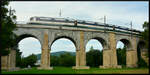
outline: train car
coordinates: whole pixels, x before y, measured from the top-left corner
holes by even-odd
[[[77,20],[73,19],[61,18],[45,17],[38,17],[34,16],[36,17],[31,17],[30,20],[31,21],[27,23],[30,24],[38,24],[53,25],[62,25],[77,26],[86,27],[87,29],[87,27],[99,29],[115,30],[126,32],[131,32],[132,31],[132,33],[139,33],[140,31],[133,29],[132,30],[128,28],[126,27],[109,24],[107,24],[96,22],[91,21]]]
[[[73,21],[63,18],[59,18],[45,17],[31,17],[30,20],[31,21],[27,23],[30,24],[45,24],[48,25],[46,24],[53,25],[73,25]]]

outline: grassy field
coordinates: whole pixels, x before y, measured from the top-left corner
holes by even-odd
[[[149,74],[149,68],[129,68],[115,69],[105,69],[95,68],[91,68],[88,70],[75,70],[71,68],[73,67],[54,67],[53,70],[39,70],[35,68],[34,68],[27,70],[14,71],[10,72],[3,71],[0,73],[5,74]]]

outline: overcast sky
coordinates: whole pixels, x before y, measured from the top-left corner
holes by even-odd
[[[10,2],[9,6],[13,7],[11,8],[16,10],[17,21],[25,21],[25,22],[29,21],[29,18],[33,16],[37,16],[54,17],[59,17],[59,13],[61,8],[62,17],[67,18],[67,17],[76,19],[93,21],[98,22],[103,22],[103,20],[100,20],[101,17],[102,19],[105,14],[106,16],[106,22],[110,24],[113,24],[121,26],[130,27],[129,23],[132,21],[133,23],[133,27],[134,29],[143,30],[142,27],[142,23],[143,25],[144,21],[148,21],[149,15],[148,16],[149,10],[149,8],[148,1],[119,1],[95,1],[72,1],[68,2],[68,1],[63,2],[59,1],[41,1],[37,2],[33,1],[12,1],[14,2]],[[19,43],[20,45],[20,47],[23,51],[23,55],[26,56],[33,52],[35,53],[35,54],[39,52],[41,53],[40,47],[41,47],[39,42],[38,41],[38,40],[30,38],[28,38],[23,40]],[[62,40],[58,40],[55,42],[54,43],[52,47],[52,52],[63,50],[75,51],[75,48],[72,42],[68,42],[71,40],[60,39]],[[87,48],[91,46],[93,44],[94,48],[102,49],[101,45],[98,44],[100,43],[96,40],[89,41],[89,46],[85,48]],[[30,48],[29,49],[23,44],[25,44],[29,45]],[[61,44],[66,45],[68,46],[59,47]],[[122,47],[124,45],[120,44],[119,43],[118,47]]]

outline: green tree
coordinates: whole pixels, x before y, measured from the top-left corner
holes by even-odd
[[[91,46],[90,50],[94,50],[93,46]]]
[[[142,36],[141,39],[145,40],[145,45],[146,43],[145,47],[149,50],[149,26],[149,22],[145,21],[143,25],[144,31],[142,32],[141,33]],[[138,51],[137,49],[138,55],[138,63],[137,61],[138,67],[148,67],[148,65],[147,64],[141,56],[141,51],[139,47],[138,46]],[[145,54],[146,57],[149,57],[149,52],[148,54],[149,51]]]
[[[102,51],[94,49],[92,48],[94,47],[91,47],[89,52],[86,53],[86,57],[87,63],[88,66],[95,67],[102,65],[103,60],[102,57]]]
[[[69,53],[63,53],[65,54],[61,54],[59,58],[59,66],[67,66],[68,67],[76,65],[75,64],[75,56],[73,56]]]
[[[124,66],[126,66],[126,47],[122,48],[124,49],[118,48],[117,50],[117,54],[118,64]]]
[[[51,64],[49,65],[54,66],[59,66],[59,58],[60,57],[56,56],[51,55],[50,57],[51,59],[50,60]]]
[[[17,47],[16,52],[16,65],[17,67],[21,67],[21,56],[22,52],[20,52],[20,51]]]
[[[23,67],[28,67],[29,64],[31,67],[35,66],[35,64],[37,61],[37,56],[33,54],[32,54],[27,57],[25,57],[21,58],[21,66],[19,67],[25,68]]]
[[[146,46],[149,51],[149,44],[148,46],[149,42],[149,22],[147,22],[145,21],[143,25],[144,30],[141,34],[142,36],[142,40],[143,38],[146,42]]]
[[[28,63],[27,64],[26,58],[21,58],[20,66],[18,66],[22,68],[27,67]]]
[[[31,66],[36,66],[34,65],[37,61],[37,56],[33,54],[32,54],[26,58],[26,62],[27,61],[29,62],[27,64]]]
[[[2,52],[0,52],[2,56],[4,55],[8,55],[9,54],[9,50],[14,47],[15,43],[15,40],[16,36],[13,32],[13,29],[14,31],[16,27],[16,23],[13,22],[16,20],[16,16],[14,14],[15,11],[13,10],[12,12],[11,8],[9,11],[7,7],[9,5],[9,1],[7,0],[1,0],[1,25],[0,29],[1,27],[0,32],[0,42],[1,40],[0,44],[1,50],[0,51]]]
[[[142,35],[141,39],[145,40],[146,44],[146,47],[149,51],[149,22],[145,21],[143,25],[144,31],[140,34]],[[146,56],[149,57],[149,53],[146,53]]]

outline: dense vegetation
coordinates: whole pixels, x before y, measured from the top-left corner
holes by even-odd
[[[71,55],[71,54],[67,52],[65,53],[64,53],[59,56],[52,56],[51,54],[51,61],[50,59],[51,63],[51,66],[64,66],[68,67],[75,66],[75,56]]]
[[[147,49],[149,50],[149,22],[145,21],[143,25],[144,31],[140,34],[142,35],[142,39],[145,40]]]
[[[126,48],[124,47],[123,49],[119,48],[117,50],[117,55],[118,65],[122,65],[123,67],[126,66]]]
[[[98,66],[102,65],[103,58],[102,55],[102,51],[95,49],[93,49],[93,45],[90,49],[90,51],[86,53],[86,61],[88,66],[93,67],[100,67]]]
[[[0,52],[2,56],[7,55],[8,55],[10,51],[8,50],[12,50],[10,49],[14,48],[15,44],[16,37],[18,37],[13,33],[13,29],[14,31],[16,27],[15,19],[16,21],[16,16],[14,14],[15,10],[10,9],[9,11],[7,7],[9,5],[9,1],[7,0],[1,0],[1,23],[0,27],[1,25],[0,30],[0,42],[1,40],[0,45],[0,50],[1,48]]]
[[[142,35],[141,39],[144,40],[145,40],[146,45],[145,45],[147,49],[148,50],[149,50],[149,22],[145,21],[143,25],[143,27],[144,31],[140,34]],[[137,48],[138,58],[138,64],[137,62],[138,66],[139,67],[148,67],[147,63],[145,62],[141,56],[141,51],[139,47]],[[149,58],[149,51],[147,51],[146,55],[145,56]]]
[[[16,56],[17,54],[16,59],[16,66],[22,68],[29,67],[27,66],[35,67],[36,65],[35,64],[37,61],[37,56],[33,54],[30,55],[26,57],[21,57],[21,51],[20,53],[18,49],[17,52]],[[19,57],[19,55],[20,55],[20,56]]]

